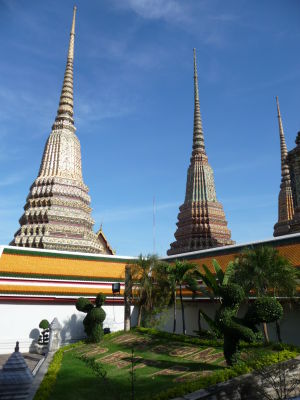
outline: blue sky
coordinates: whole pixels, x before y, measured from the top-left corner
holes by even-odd
[[[277,218],[277,199],[280,182],[279,140],[275,100],[278,94],[288,148],[292,149],[300,123],[300,2],[296,0],[238,0],[185,0],[78,0],[75,48],[75,123],[81,144],[84,179],[90,190],[96,230],[102,221],[105,234],[117,253],[130,255],[153,253],[153,195],[156,200],[156,252],[163,255],[173,240],[179,206],[184,200],[186,176],[191,151],[193,119],[193,71],[192,48],[197,48],[200,104],[209,161],[214,170],[217,196],[223,205],[233,239],[239,243],[272,237],[274,224]],[[37,175],[44,146],[56,114],[65,65],[73,5],[73,0],[0,0],[0,244],[8,244],[16,230],[30,185]]]

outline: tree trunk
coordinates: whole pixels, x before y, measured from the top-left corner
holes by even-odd
[[[132,297],[132,286],[131,271],[129,266],[125,266],[125,280],[124,301],[124,331],[130,331],[131,325],[131,317],[130,300]]]
[[[269,343],[269,339],[267,326],[266,322],[263,322],[263,330],[266,344],[267,343]]]
[[[198,329],[200,335],[201,330],[202,332],[201,319],[201,309],[199,309],[198,312]]]
[[[182,319],[182,324],[183,334],[186,335],[185,318],[184,309],[182,293],[182,287],[180,283],[180,299],[181,303]]]
[[[276,325],[276,329],[277,337],[279,342],[282,343],[281,332],[281,330],[280,325],[278,319],[275,323]]]
[[[140,327],[141,325],[142,311],[142,304],[139,308],[138,315],[137,326]]]
[[[176,297],[176,289],[175,287],[174,294],[174,314],[173,329],[173,333],[177,332],[176,331],[176,311],[177,313],[176,300],[177,300]]]

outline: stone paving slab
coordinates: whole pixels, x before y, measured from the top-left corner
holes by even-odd
[[[44,359],[44,356],[42,355],[30,353],[22,353],[23,356],[30,370],[33,371],[36,366],[43,357]],[[3,366],[11,355],[12,353],[8,354],[0,354],[0,370],[1,370]]]

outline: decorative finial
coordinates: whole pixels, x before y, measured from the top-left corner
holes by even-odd
[[[67,59],[67,61],[64,78],[63,85],[61,93],[59,105],[55,122],[52,128],[54,130],[64,128],[70,131],[75,132],[76,128],[74,127],[73,110],[73,71],[74,51],[75,29],[75,23],[77,6],[74,6],[73,13],[72,24],[70,34],[70,38]]]
[[[74,42],[75,30],[75,26],[76,14],[77,8],[75,5],[73,9],[73,14],[71,30],[70,35],[70,41],[68,54],[68,58],[72,59],[73,61],[74,55]]]
[[[71,34],[75,34],[75,21],[77,8],[78,7],[74,6],[73,11],[73,17],[71,30]]]
[[[288,153],[287,150],[284,133],[282,121],[279,104],[278,96],[276,96],[276,100],[278,117],[279,130],[280,138],[281,156],[281,162],[282,168],[284,168],[286,163],[286,158]]]
[[[17,341],[16,344],[15,348],[15,352],[19,352],[19,341]]]
[[[194,66],[194,77],[195,75],[198,79],[197,73],[197,69],[196,58],[196,50],[197,49],[193,48],[193,52]]]
[[[194,118],[193,141],[193,154],[200,153],[205,154],[205,149],[203,131],[201,116],[200,109],[199,99],[198,84],[197,63],[196,62],[196,50],[194,47],[193,51],[194,65]]]

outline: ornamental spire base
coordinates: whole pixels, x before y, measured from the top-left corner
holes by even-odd
[[[198,88],[198,81],[195,48],[194,50],[194,118],[193,141],[193,149],[187,176],[186,191],[184,204],[180,206],[178,216],[177,229],[175,233],[175,237],[176,241],[171,244],[167,254],[171,255],[217,247],[236,244],[231,239],[231,233],[227,226],[222,204],[217,201],[214,181],[213,170],[209,164],[205,149],[201,115],[200,110]]]

